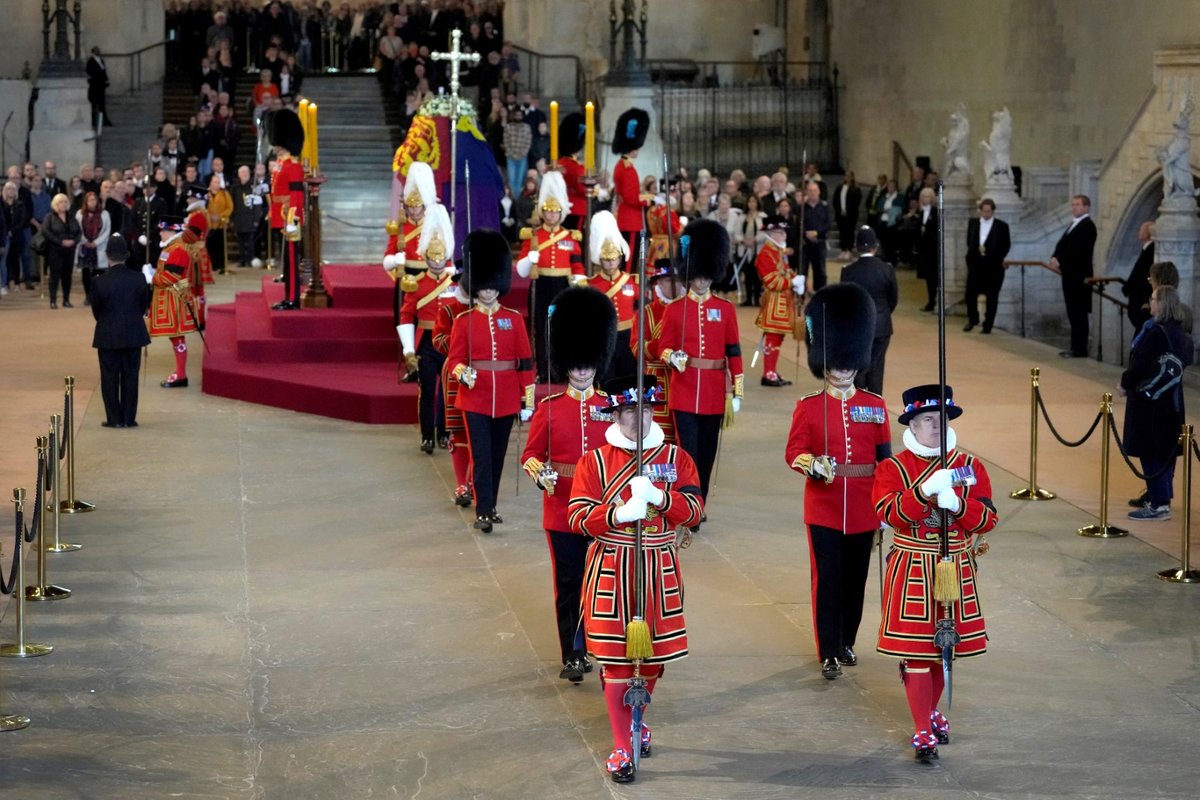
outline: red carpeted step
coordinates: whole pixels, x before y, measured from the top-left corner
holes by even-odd
[[[383,361],[395,366],[398,356],[398,338],[391,324],[390,312],[372,319],[355,319],[352,312],[310,309],[288,312],[271,311],[259,293],[239,293],[234,302],[236,322],[238,359],[250,363]]]
[[[381,264],[360,264],[358,265],[325,265],[322,270],[323,283],[334,302],[335,307],[343,310],[350,309],[378,309],[391,311],[394,281],[384,272]]]

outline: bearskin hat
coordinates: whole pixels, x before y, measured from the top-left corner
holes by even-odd
[[[844,282],[827,285],[815,293],[806,307],[805,320],[809,368],[815,377],[824,378],[826,369],[853,370],[864,370],[870,367],[876,315],[874,303],[868,292],[858,284]]]
[[[569,156],[579,152],[585,144],[585,119],[582,113],[573,112],[564,116],[559,125],[559,154]]]
[[[617,319],[612,301],[601,292],[591,287],[581,286],[566,289],[557,295],[552,304],[548,328],[548,356],[552,371],[559,378],[565,378],[569,369],[593,367],[601,374],[607,369],[615,348]]]
[[[502,295],[506,294],[511,286],[512,272],[512,257],[508,242],[500,232],[491,229],[481,228],[469,233],[463,245],[463,261],[465,269],[465,291],[469,297],[474,297],[477,292],[487,289],[495,289]]]
[[[623,155],[641,148],[644,144],[649,130],[650,120],[649,113],[637,107],[626,110],[618,119],[613,136],[612,149],[614,154]]]
[[[268,127],[268,136],[271,144],[287,150],[291,155],[299,157],[303,148],[305,139],[304,130],[298,115],[294,111],[285,108],[274,112],[269,116]]]
[[[698,219],[688,223],[681,234],[677,253],[679,261],[676,271],[681,279],[688,282],[697,277],[706,277],[717,283],[724,280],[728,271],[730,256],[730,246],[729,235],[723,225],[711,219]]]

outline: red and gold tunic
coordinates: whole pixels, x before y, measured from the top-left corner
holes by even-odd
[[[932,644],[937,621],[943,614],[943,607],[933,599],[934,566],[939,557],[940,522],[935,499],[923,497],[918,487],[940,466],[937,456],[923,457],[906,450],[878,464],[872,495],[877,516],[896,531],[886,567],[885,592],[877,649],[881,654],[903,658],[937,660],[942,653]],[[968,554],[969,537],[992,530],[999,521],[992,502],[992,489],[986,469],[980,461],[955,449],[948,454],[947,468],[971,467],[977,483],[953,490],[964,500],[960,514],[949,514],[950,552],[956,562],[961,590],[961,600],[951,604],[961,642],[955,649],[956,657],[977,656],[987,651],[985,622],[977,591],[974,561]]]
[[[534,230],[530,228],[522,228],[518,236],[523,241],[518,261],[526,259],[533,249],[538,253],[538,262],[531,267],[530,279],[553,277],[567,278],[573,281],[582,281],[586,276],[580,245],[581,232],[557,226],[553,228],[543,225]]]
[[[151,336],[179,336],[197,330],[192,316],[194,307],[191,286],[194,266],[190,249],[180,234],[168,241],[160,252],[152,282],[152,296],[148,320],[148,329]]]
[[[586,171],[584,165],[573,156],[564,156],[559,158],[557,165],[563,176],[570,202],[570,208],[566,212],[579,218],[581,226],[587,218],[587,202],[588,188],[584,182]]]
[[[462,301],[457,292],[437,307],[432,344],[437,351],[443,354],[448,354],[450,341],[454,320],[461,314],[469,310],[469,304]],[[442,366],[442,378],[445,425],[447,433],[460,433],[466,430],[465,419],[455,404],[459,383],[449,369],[450,365],[448,359]]]
[[[631,497],[629,483],[636,473],[635,451],[606,443],[578,461],[569,508],[570,530],[593,538],[586,558],[583,592],[583,622],[588,653],[601,663],[626,664],[625,627],[635,613],[635,524],[618,523],[614,518],[615,508]],[[644,451],[647,477],[666,494],[663,507],[652,511],[650,519],[643,523],[643,546],[645,617],[651,632],[654,654],[647,663],[665,663],[688,655],[687,634],[683,612],[684,586],[675,544],[676,528],[698,525],[703,511],[696,466],[686,452],[674,445],[663,444]]]
[[[643,211],[648,202],[641,200],[641,188],[639,175],[632,159],[623,155],[613,170],[612,180],[614,193],[615,214],[619,230],[625,234],[641,232],[644,226]]]
[[[638,277],[626,272],[617,272],[615,279],[610,279],[602,269],[588,280],[588,285],[601,292],[612,301],[617,318],[617,328],[619,339],[621,331],[631,331],[635,329]]]
[[[460,411],[480,413],[495,417],[509,416],[519,413],[524,397],[532,395],[533,381],[532,356],[529,337],[522,315],[512,309],[497,305],[488,310],[477,304],[474,309],[458,316],[455,320],[451,335],[447,363],[452,373],[458,375],[461,368],[469,366],[476,370],[476,382],[472,389],[461,383],[454,403]]]
[[[768,238],[766,245],[759,252],[755,266],[763,286],[761,305],[755,324],[766,333],[789,334],[793,332],[793,326],[796,314],[796,305],[791,283],[794,273],[789,267],[785,247]]]
[[[543,496],[543,527],[549,531],[569,532],[568,509],[577,462],[584,454],[605,443],[604,435],[611,423],[611,415],[603,412],[608,408],[607,395],[590,388],[582,392],[568,386],[567,391],[548,396],[540,402],[531,420],[526,446],[521,456],[521,462],[527,474],[535,479],[543,465],[549,465],[558,475],[553,494],[545,492]]]
[[[194,306],[198,325],[202,330],[206,325],[206,299],[205,284],[216,283],[209,254],[204,242],[197,242],[187,246],[195,267],[191,273],[191,288],[195,301]]]
[[[686,296],[668,305],[664,317],[659,357],[666,364],[669,352],[681,350],[689,356],[683,372],[675,371],[671,378],[671,390],[666,399],[671,410],[706,415],[723,414],[725,410],[725,396],[728,390],[738,397],[743,395],[743,368],[736,312],[733,304],[708,292],[702,299],[689,289]]]
[[[666,205],[655,205],[647,213],[647,228],[650,234],[650,238],[648,254],[648,265],[654,264],[658,259],[671,258],[671,242],[677,242],[682,228],[679,216],[676,212],[668,210]]]
[[[824,479],[808,477],[804,492],[804,516],[806,524],[823,526],[848,534],[872,534],[880,528],[872,499],[873,475],[880,446],[890,444],[891,437],[885,402],[879,395],[860,389],[851,391],[845,399],[837,390],[826,390],[805,396],[796,403],[785,451],[785,460],[791,468],[803,474],[807,472],[812,456],[830,456],[836,464],[834,481],[827,484]]]
[[[295,209],[295,220],[297,224],[303,224],[305,201],[304,194],[305,186],[303,165],[294,155],[287,154],[276,160],[274,167],[274,173],[271,184],[269,220],[271,229],[281,229],[285,227],[290,209]]]
[[[432,336],[438,317],[441,306],[454,302],[454,286],[452,273],[448,270],[444,270],[440,279],[434,277],[427,272],[416,278],[416,290],[405,293],[399,317],[399,324],[413,324],[418,331],[428,331]],[[415,341],[418,346],[424,335],[419,333]]]
[[[673,370],[661,360],[661,340],[664,318],[668,303],[663,301],[656,293],[653,300],[646,306],[646,339],[644,347],[646,372],[656,377],[666,396],[670,398],[670,387]],[[654,407],[654,420],[663,429],[665,440],[670,443],[676,442],[674,424],[670,409],[667,405],[660,404]]]

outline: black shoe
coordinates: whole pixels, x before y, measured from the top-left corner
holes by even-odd
[[[478,515],[473,525],[474,528],[484,533],[491,533],[493,528],[490,518],[486,515]]]
[[[822,676],[830,681],[842,676],[842,671],[839,664],[838,659],[830,657],[823,660],[822,665]]]
[[[847,646],[842,648],[842,652],[837,660],[842,665],[852,667],[858,665],[858,658],[852,648]]]
[[[921,308],[921,312],[930,312],[934,310],[934,303],[930,302]]]
[[[970,332],[974,328],[976,323],[969,322],[961,329],[965,332]]]
[[[449,435],[440,435],[437,440],[437,445],[439,449],[448,449],[449,441]]]
[[[56,302],[52,300],[49,305],[50,309],[57,309],[58,307],[57,303]]]
[[[584,666],[584,673],[591,673],[594,669],[594,664],[585,656],[581,656],[581,660]]]
[[[986,324],[981,327],[981,334],[990,334],[992,331],[992,326]]]
[[[283,283],[284,279],[282,275],[280,275],[275,277],[272,281],[272,282],[277,284],[279,283]]]
[[[455,505],[459,507],[465,508],[470,506],[472,502],[472,494],[470,488],[465,486],[460,486],[456,491],[454,501]]]
[[[284,300],[271,306],[272,310],[276,310],[280,311],[287,310],[296,310],[300,308],[299,304],[293,301],[288,300]]]
[[[570,658],[564,664],[559,674],[559,678],[567,680],[573,683],[581,683],[584,679],[584,666],[579,658]]]
[[[763,376],[760,382],[762,386],[775,387],[784,387],[792,384],[792,382],[781,377],[777,374],[773,377]]]
[[[163,388],[186,388],[189,382],[187,378],[176,378],[172,377],[160,382],[160,386]]]
[[[1059,354],[1060,358],[1069,359],[1080,357],[1072,351],[1067,350],[1065,351],[1060,351]]]
[[[927,764],[934,760],[939,758],[938,751],[936,746],[931,746],[927,747],[919,747],[915,749],[915,757],[918,762]]]
[[[433,440],[429,439],[423,439],[420,446],[421,451],[426,454],[432,454],[434,449]]]
[[[1149,501],[1149,494],[1147,490],[1139,496],[1128,501],[1128,505],[1133,508],[1143,508]]]
[[[119,423],[115,423],[107,421],[104,421],[100,424],[104,427],[109,428],[123,428],[127,426]]]
[[[490,522],[497,524],[503,524],[504,521],[501,516],[497,513],[493,511],[490,514],[486,515]]]
[[[139,426],[139,424],[135,421],[133,422],[125,423],[124,427],[129,428],[135,428]]]
[[[73,308],[73,304],[69,301],[64,299],[63,303],[63,307],[66,308]]]

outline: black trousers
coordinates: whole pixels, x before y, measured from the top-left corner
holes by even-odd
[[[535,356],[537,382],[545,382],[548,378],[547,330],[549,318],[549,308],[560,293],[571,285],[568,277],[537,277],[532,283],[529,300],[531,316],[530,334],[532,338],[532,348]],[[560,380],[565,380],[567,376],[555,376]]]
[[[106,414],[106,421],[111,425],[130,425],[136,422],[138,399],[138,384],[140,368],[141,348],[122,348],[118,349],[97,349],[100,371],[100,387]]]
[[[473,483],[476,511],[478,515],[494,513],[509,439],[516,415],[495,417],[475,412],[464,412],[473,464]]]
[[[220,274],[224,274],[226,267],[226,233],[224,229],[211,229],[206,239],[205,246],[208,253],[213,271]]]
[[[1091,293],[1087,284],[1083,283],[1082,278],[1073,277],[1069,278],[1065,274],[1062,278],[1062,286],[1070,332],[1070,352],[1079,357],[1086,357],[1088,353],[1089,327],[1089,316],[1091,308]]]
[[[843,647],[853,647],[862,616],[866,581],[868,576],[875,531],[850,534],[819,525],[808,525],[813,609],[819,659],[840,657]]]
[[[998,268],[979,266],[973,267],[969,265],[967,272],[965,300],[966,299],[968,323],[972,325],[979,323],[978,298],[981,293],[985,296],[985,309],[983,324],[984,330],[990,330],[993,326],[997,310],[999,294],[1003,285],[1004,271],[1002,266]]]
[[[440,375],[446,356],[435,349],[432,343],[432,330],[417,330],[420,337],[416,351],[418,357],[419,421],[422,440],[434,440],[435,429],[438,437],[446,436],[444,406],[439,397],[440,383]]]
[[[701,495],[707,503],[711,475],[716,459],[720,441],[720,434],[723,414],[696,414],[675,410],[673,414],[679,446],[692,457],[697,466],[701,483]]]
[[[274,229],[271,234],[278,245],[278,262],[282,273],[285,290],[284,299],[299,304],[301,291],[300,261],[302,241],[289,241],[284,238],[281,229]]]
[[[886,353],[889,346],[891,335],[881,337],[877,337],[873,340],[871,350],[871,365],[869,369],[857,373],[854,380],[856,387],[882,395]]]
[[[561,531],[547,530],[547,538],[550,548],[555,594],[555,609],[562,661],[564,663],[570,658],[584,656],[584,649],[580,626],[580,604],[586,556],[591,539],[582,535]]]
[[[69,303],[73,268],[71,248],[62,248],[52,244],[47,245],[47,263],[49,275],[49,298],[52,303],[56,302],[59,287],[61,283],[63,301]]]
[[[252,260],[256,257],[257,233],[257,229],[251,229],[248,231],[238,231],[237,234],[239,263],[249,266]]]

